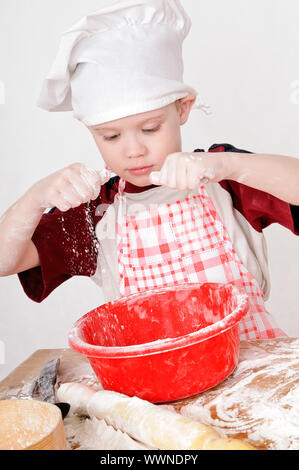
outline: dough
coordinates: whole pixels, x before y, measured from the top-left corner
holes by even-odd
[[[94,417],[90,419],[81,417],[76,414],[71,413],[64,419],[64,427],[66,439],[69,446],[72,450],[151,450],[153,449],[140,443],[139,443],[126,434],[119,430],[115,430],[112,426],[107,425],[104,420],[99,420]]]
[[[131,398],[119,393],[108,391],[95,391],[89,387],[76,383],[65,383],[60,386],[57,394],[58,400],[70,403],[73,410],[77,409],[90,416],[105,420],[109,424],[145,444],[163,450],[186,450],[190,449],[205,450],[249,450],[254,448],[243,441],[234,439],[230,440],[222,439],[216,431],[209,427],[168,410],[136,397]]]

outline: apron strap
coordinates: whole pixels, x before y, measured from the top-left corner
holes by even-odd
[[[118,188],[118,193],[120,200],[122,196],[123,196],[125,188],[126,182],[124,179],[120,178]]]

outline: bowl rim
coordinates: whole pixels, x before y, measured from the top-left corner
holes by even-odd
[[[156,354],[190,346],[193,344],[199,343],[223,333],[237,325],[247,312],[249,304],[248,295],[240,290],[234,283],[226,283],[207,282],[203,283],[182,283],[175,286],[168,286],[137,293],[109,302],[100,306],[121,303],[138,297],[142,294],[146,296],[169,290],[195,288],[209,285],[212,286],[222,286],[233,290],[237,299],[237,306],[229,315],[211,325],[179,337],[171,338],[167,338],[139,344],[126,346],[103,346],[90,344],[80,338],[80,328],[86,317],[96,310],[96,308],[87,313],[76,321],[74,325],[69,332],[68,337],[68,341],[71,348],[77,352],[91,358],[116,358],[135,357]]]

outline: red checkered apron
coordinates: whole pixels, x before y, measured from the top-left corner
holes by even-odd
[[[241,340],[273,338],[287,335],[276,326],[273,318],[265,309],[263,292],[257,281],[241,262],[206,190],[204,185],[201,186],[197,195],[172,203],[161,205],[128,215],[124,213],[125,200],[124,195],[125,181],[121,179],[118,192],[119,210],[117,224],[117,243],[119,270],[120,297],[147,290],[186,282],[195,283],[214,282],[223,283],[232,282],[247,293],[250,307],[248,313],[240,323]]]

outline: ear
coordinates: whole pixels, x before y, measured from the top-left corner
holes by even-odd
[[[179,108],[180,124],[182,125],[186,123],[189,117],[190,112],[193,105],[197,97],[192,94],[190,94],[186,97],[180,99],[180,110]]]

